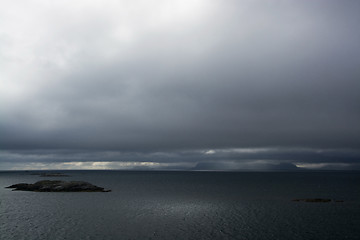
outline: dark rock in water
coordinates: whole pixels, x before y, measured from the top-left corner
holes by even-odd
[[[40,176],[43,177],[68,177],[69,175],[61,173],[41,173]]]
[[[61,173],[56,172],[52,173],[40,172],[36,172],[38,173],[30,173],[30,175],[38,175],[42,177],[68,177],[69,175]]]
[[[332,199],[328,199],[316,198],[312,199],[314,198],[311,198],[307,199],[295,199],[291,201],[300,202],[317,202],[322,203],[334,201]],[[339,201],[335,201],[338,202],[343,200],[337,200]]]
[[[93,185],[87,182],[79,181],[69,181],[71,182],[62,181],[54,180],[56,181],[46,180],[42,180],[44,181],[39,181],[33,184],[21,183],[12,185],[6,188],[14,188],[13,191],[16,190],[26,191],[47,192],[109,192],[112,190],[104,190],[104,188]]]

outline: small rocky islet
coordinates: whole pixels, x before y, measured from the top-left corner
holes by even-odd
[[[319,203],[336,202],[345,202],[342,200],[338,200],[323,198],[306,198],[304,199],[294,199],[291,201],[298,202],[304,202]]]
[[[69,175],[61,173],[42,173],[41,172],[40,177],[69,177]]]
[[[39,175],[41,177],[68,177],[71,176],[63,173],[53,172],[55,173],[41,172],[37,172],[33,173],[30,173],[30,175]]]
[[[37,182],[33,184],[23,183],[16,184],[6,187],[7,188],[13,188],[13,191],[25,191],[46,192],[109,192],[112,190],[105,190],[104,188],[96,186],[87,182],[81,181],[71,181],[49,180],[43,180]]]

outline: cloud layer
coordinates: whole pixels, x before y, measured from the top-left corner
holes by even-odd
[[[68,151],[110,151],[140,153],[164,152],[177,154],[183,151],[205,151],[212,149],[266,148],[281,149],[286,153],[291,149],[337,150],[341,153],[360,150],[360,31],[358,27],[360,3],[356,1],[253,1],[206,1],[202,0],[148,1],[65,1],[50,2],[40,1],[15,1],[5,0],[0,9],[0,73],[1,77],[0,100],[0,146],[5,152],[40,149],[47,151],[62,149]],[[174,156],[172,163],[185,161]],[[224,160],[217,158],[217,164]]]

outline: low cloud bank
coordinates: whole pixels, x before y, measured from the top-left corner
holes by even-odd
[[[208,170],[231,171],[288,171],[305,169],[326,170],[360,170],[360,151],[349,149],[334,149],[330,150],[291,148],[293,149],[261,148],[237,148],[235,149],[206,149],[183,151],[159,152],[131,152],[109,151],[61,150],[32,150],[0,151],[0,169],[7,170],[50,169],[114,169],[137,170]]]

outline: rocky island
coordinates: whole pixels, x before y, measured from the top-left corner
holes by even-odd
[[[342,200],[335,200],[331,199],[317,198],[308,198],[304,199],[294,199],[291,201],[298,202],[315,202],[319,203],[334,202],[345,202]]]
[[[69,177],[69,175],[61,173],[49,173],[43,172],[41,173],[30,173],[30,175],[39,175],[41,177]]]
[[[81,181],[68,181],[70,182],[55,180],[42,180],[44,181],[39,181],[33,184],[23,183],[15,184],[5,188],[13,188],[13,191],[25,191],[46,192],[109,192],[112,190],[105,190],[104,188],[93,185],[87,182]]]
[[[69,175],[61,173],[42,173],[41,172],[40,177],[69,177]]]

